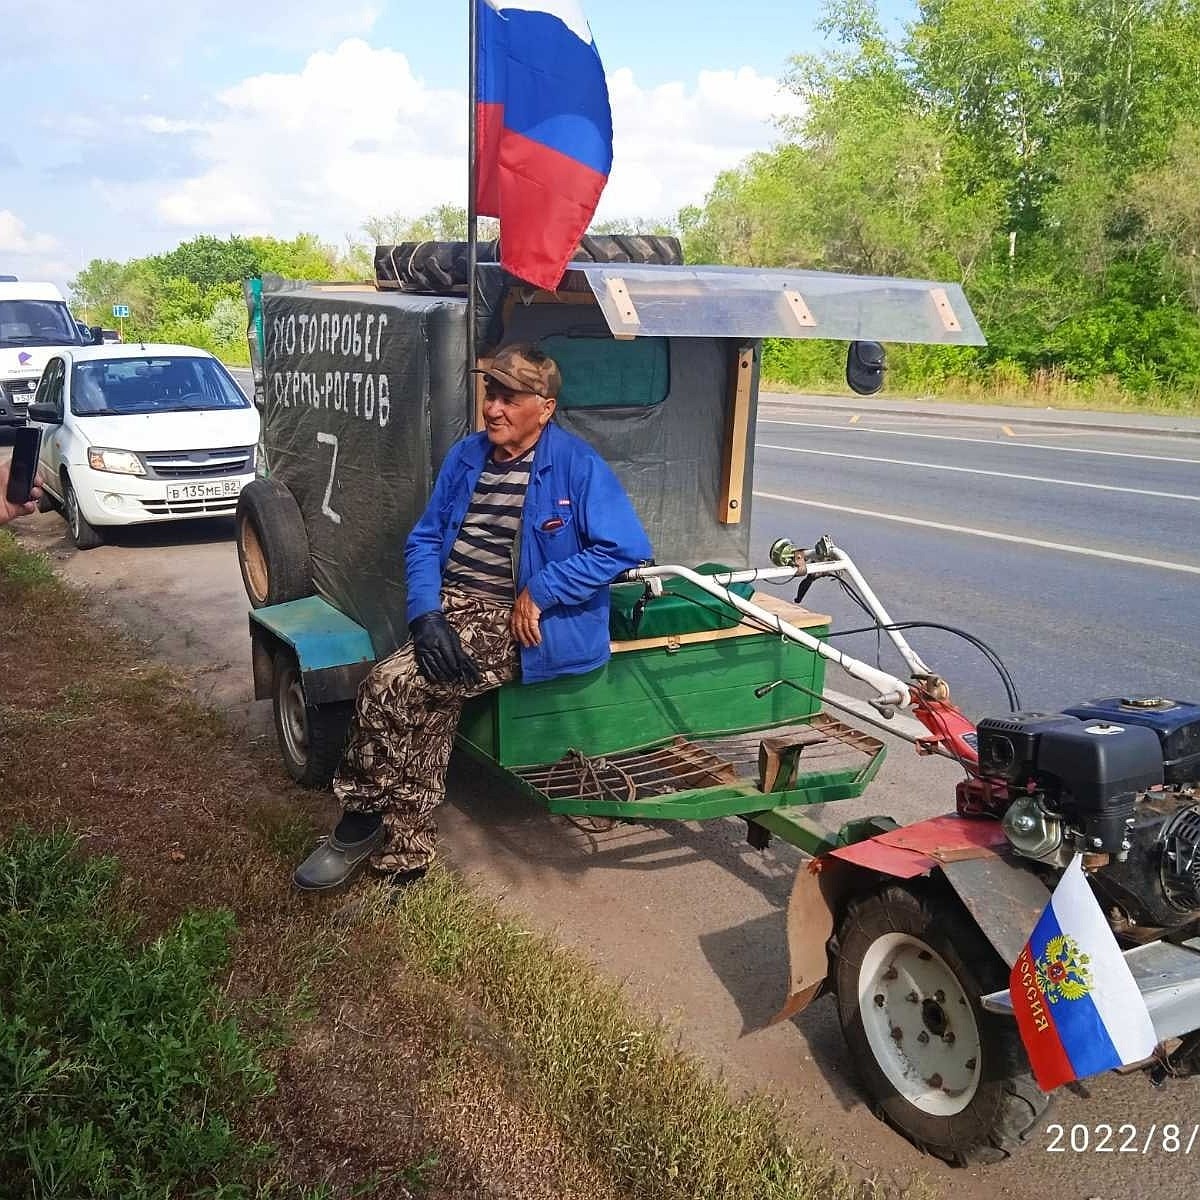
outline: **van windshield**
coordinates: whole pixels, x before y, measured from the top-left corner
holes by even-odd
[[[249,408],[249,402],[234,382],[215,360],[188,356],[151,356],[75,362],[72,369],[71,408],[74,415],[132,415],[169,412]]]
[[[31,346],[77,346],[83,344],[83,339],[65,304],[60,301],[44,300],[6,299],[0,301],[0,348],[9,348]]]

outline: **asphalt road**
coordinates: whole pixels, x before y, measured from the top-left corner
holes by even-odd
[[[809,546],[826,531],[853,557],[897,621],[923,620],[962,628],[989,643],[1009,668],[1025,708],[1054,711],[1073,702],[1101,696],[1153,694],[1200,700],[1200,539],[1200,440],[921,419],[868,411],[859,415],[808,408],[797,402],[764,404],[759,420],[753,525],[756,562],[779,534]],[[922,630],[907,634],[926,660],[950,681],[958,703],[975,718],[1008,710],[1000,679],[979,653],[951,634]],[[842,629],[862,626],[861,615],[833,584],[822,582],[809,593],[808,606],[834,612]],[[861,635],[838,643],[855,655],[874,660],[875,636]],[[888,646],[884,665],[900,664]]]
[[[1200,483],[1200,441],[923,418],[898,416],[884,404],[834,414],[793,401],[763,406],[752,533],[760,560],[772,539],[785,534],[804,546],[826,531],[852,554],[897,619],[921,618],[964,627],[993,644],[1008,664],[1028,706],[1050,707],[1093,695],[1154,691],[1194,699],[1200,691],[1194,638],[1197,624],[1195,515]],[[457,868],[536,928],[550,930],[620,980],[643,1008],[676,1020],[687,1045],[723,1071],[734,1086],[772,1086],[796,1114],[797,1123],[844,1158],[886,1178],[926,1171],[946,1196],[1081,1200],[1155,1194],[1167,1200],[1192,1196],[1200,1182],[1200,1140],[1192,1153],[1054,1153],[1055,1132],[1047,1126],[1024,1157],[984,1171],[952,1171],[922,1157],[873,1118],[862,1102],[829,999],[787,1024],[762,1028],[782,1000],[786,949],[784,911],[798,857],[786,845],[751,851],[738,822],[619,827],[607,835],[586,835],[470,773],[457,770],[441,817],[444,851]],[[64,540],[60,518],[48,514],[20,522],[23,539],[51,554],[59,570],[163,657],[188,667],[202,693],[232,710],[248,737],[271,737],[269,706],[250,697],[245,602],[227,521],[123,531],[98,551],[77,555]],[[1200,1120],[1200,1084],[1188,1081],[1154,1093],[1142,1077],[1105,1076],[1062,1095],[1052,1119],[1066,1126],[1179,1124],[1188,1135]],[[906,821],[952,808],[956,767],[942,760],[919,759],[897,742],[877,783],[845,812],[887,811]],[[915,633],[912,639],[973,715],[1005,708],[998,681],[976,651],[941,633]],[[859,620],[828,583],[810,593],[809,606],[836,613],[840,625]],[[1152,562],[1126,563],[1104,555],[1132,555]],[[874,653],[874,639],[861,639],[857,651]]]

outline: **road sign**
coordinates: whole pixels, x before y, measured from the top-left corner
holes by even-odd
[[[124,319],[130,317],[130,306],[122,304],[114,304],[112,307],[112,317]]]

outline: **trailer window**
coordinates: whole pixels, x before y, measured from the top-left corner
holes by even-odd
[[[667,339],[651,337],[619,342],[611,338],[552,335],[541,342],[542,348],[558,363],[564,382],[557,402],[562,409],[645,408],[662,404],[670,391],[670,365]]]

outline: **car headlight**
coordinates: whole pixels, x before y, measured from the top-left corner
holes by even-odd
[[[132,475],[145,475],[146,471],[138,457],[129,451],[114,449],[89,447],[87,452],[89,465],[93,470]]]

